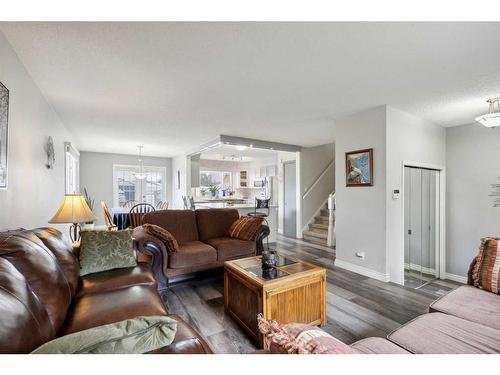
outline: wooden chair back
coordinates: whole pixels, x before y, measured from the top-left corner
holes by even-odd
[[[122,207],[127,208],[131,208],[136,205],[140,203],[141,202],[134,201],[136,200],[132,200],[128,201],[124,203],[123,203]]]
[[[103,209],[103,214],[106,226],[107,226],[108,230],[112,230],[117,229],[117,227],[113,222],[112,216],[105,202],[101,201],[102,211]]]
[[[129,225],[131,228],[135,228],[141,225],[142,225],[142,218],[145,214],[156,210],[155,209],[151,204],[145,203],[140,203],[135,205],[130,209],[129,216]]]
[[[169,206],[169,204],[166,200],[165,202],[159,201],[156,206],[156,209],[159,210],[167,210]]]
[[[190,208],[191,210],[195,210],[196,209],[194,199],[191,195],[191,197],[189,197],[189,202]]]

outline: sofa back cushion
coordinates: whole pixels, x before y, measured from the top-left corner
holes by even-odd
[[[500,238],[487,237],[481,239],[479,253],[472,271],[472,277],[474,286],[500,295]]]
[[[53,254],[56,258],[70,286],[72,296],[74,296],[78,287],[79,277],[79,270],[80,266],[76,255],[73,251],[72,245],[65,239],[60,231],[54,228],[44,228],[33,229],[32,231]]]
[[[63,323],[72,298],[70,285],[65,276],[56,258],[52,253],[34,233],[30,231],[26,231],[21,234],[11,236],[3,240],[0,244],[0,256],[10,262],[24,277],[29,286],[46,310],[54,331],[56,333]]]
[[[33,293],[24,276],[8,261],[0,256],[0,353],[28,353],[45,342],[54,338],[55,334],[47,313],[44,307]]]
[[[199,234],[200,241],[206,241],[210,239],[223,237],[227,236],[230,226],[239,218],[239,214],[236,209],[228,208],[221,208],[217,209],[200,209],[195,211]]]
[[[194,211],[188,210],[159,210],[161,211],[156,211],[145,214],[142,219],[142,224],[153,224],[161,227],[165,229],[173,235],[179,244],[190,241],[198,241],[199,238],[198,233],[198,228]]]

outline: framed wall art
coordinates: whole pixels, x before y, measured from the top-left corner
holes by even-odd
[[[373,148],[368,149],[358,150],[355,151],[346,152],[346,187],[352,187],[373,186]]]
[[[7,189],[8,161],[8,127],[9,105],[9,91],[0,81],[0,189]]]

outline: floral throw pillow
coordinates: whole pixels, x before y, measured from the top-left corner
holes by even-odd
[[[140,316],[134,318],[77,332],[57,338],[42,345],[32,352],[32,354],[138,354],[147,353],[169,345],[173,342],[177,328],[177,321],[167,316]]]
[[[281,325],[274,321],[269,321],[263,318],[262,314],[258,315],[258,324],[260,332],[265,336],[271,353],[282,354],[356,354],[357,352],[349,346],[330,335],[318,327],[305,324],[295,323],[290,323]]]
[[[135,267],[137,264],[134,254],[132,236],[132,230],[114,231],[82,231],[81,236],[79,257],[80,263],[80,276],[120,268]]]

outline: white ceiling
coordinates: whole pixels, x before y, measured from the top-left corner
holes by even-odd
[[[277,158],[278,152],[274,150],[247,147],[243,150],[239,150],[233,145],[221,144],[203,151],[201,154],[201,159],[216,160],[224,160],[229,161],[244,162],[260,160],[266,160],[273,159]],[[237,160],[230,160],[233,155]],[[237,159],[241,158],[241,160]]]
[[[43,93],[75,136],[79,149],[136,154],[138,144],[145,144],[145,155],[174,156],[223,134],[308,146],[327,143],[334,139],[334,119],[381,104],[389,104],[444,126],[452,126],[472,122],[473,117],[486,111],[485,99],[500,95],[500,23],[358,23],[1,23],[0,28],[14,48]]]

